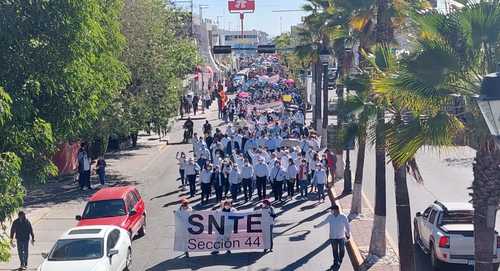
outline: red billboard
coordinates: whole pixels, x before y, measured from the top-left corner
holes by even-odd
[[[253,12],[254,12],[255,8],[255,0],[228,0],[228,7],[230,12],[233,13]]]

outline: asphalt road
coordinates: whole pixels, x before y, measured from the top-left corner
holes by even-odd
[[[113,167],[120,172],[128,172],[128,179],[137,182],[141,193],[147,204],[148,220],[147,235],[133,242],[134,261],[132,271],[197,270],[257,270],[261,271],[284,270],[328,270],[332,263],[331,248],[326,241],[328,237],[328,225],[314,230],[313,225],[318,224],[326,215],[329,204],[325,203],[317,205],[316,199],[302,200],[290,200],[282,205],[274,206],[278,216],[275,226],[275,247],[273,253],[264,254],[260,251],[235,251],[230,255],[224,254],[213,256],[208,253],[192,253],[189,259],[184,258],[182,253],[173,251],[174,225],[173,210],[178,208],[178,202],[181,196],[185,196],[185,192],[179,190],[178,171],[175,158],[176,151],[190,152],[192,146],[175,143],[181,140],[181,123],[177,123],[170,137],[169,145],[161,144],[155,144],[132,153],[123,159],[129,159],[130,162],[120,161]],[[214,112],[195,119],[195,127],[200,128],[207,117],[214,127],[226,128],[218,125]],[[346,254],[341,270],[353,270]],[[193,209],[202,209],[199,205],[199,195],[194,200]],[[254,202],[240,207],[244,209],[253,207],[258,203]]]
[[[424,184],[418,184],[409,176],[408,183],[412,215],[419,211],[423,212],[430,204],[436,200],[458,202],[466,202],[470,200],[469,191],[467,188],[471,185],[473,179],[472,170],[472,164],[476,152],[468,147],[449,147],[441,149],[428,149],[420,151],[417,155],[417,162],[424,180]],[[397,249],[397,224],[395,204],[394,183],[394,175],[391,164],[387,165],[387,231]],[[363,190],[368,199],[373,206],[375,194],[375,152],[374,148],[367,148],[365,164]],[[421,252],[417,250],[417,271],[426,271],[431,270],[429,257]],[[474,268],[457,265],[450,265],[445,269],[451,271],[459,271],[472,270]],[[500,214],[498,212],[496,226],[497,230],[500,230]],[[353,156],[352,161],[356,161],[356,152],[353,152]],[[352,166],[354,179],[355,162]]]

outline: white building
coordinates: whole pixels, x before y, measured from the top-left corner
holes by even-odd
[[[220,37],[221,45],[234,46],[244,45],[255,46],[262,44],[265,44],[269,42],[269,35],[262,31],[254,30],[248,31],[244,31],[242,36],[241,31],[234,31],[220,30]]]

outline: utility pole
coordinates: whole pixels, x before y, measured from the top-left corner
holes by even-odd
[[[172,0],[171,1],[170,3],[175,6],[177,4],[182,3],[189,4],[190,12],[190,34],[192,38],[194,35],[194,28],[193,24],[194,20],[194,5],[193,0],[182,0],[178,1]]]
[[[201,24],[203,24],[203,9],[205,9],[209,7],[208,5],[201,5],[200,3],[199,7],[200,23]]]
[[[244,13],[242,13],[244,12],[240,13],[241,27],[241,37],[243,40],[244,30]]]

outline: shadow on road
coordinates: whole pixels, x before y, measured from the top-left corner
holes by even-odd
[[[432,268],[430,260],[430,256],[426,254],[416,245],[415,247],[416,269],[418,271],[425,271],[432,270]],[[471,266],[463,265],[448,264],[450,265],[446,265],[440,270],[445,271],[472,271],[475,269]]]
[[[157,199],[170,196],[175,194],[179,192],[180,191],[182,190],[175,190],[161,195],[159,195],[150,199],[151,200]]]
[[[42,185],[27,188],[27,193],[25,200],[24,207],[46,207],[75,200],[84,200],[99,190],[100,188],[89,190],[81,191],[77,181],[73,176],[68,176],[61,180],[54,180]],[[116,174],[107,174],[107,178],[106,187],[120,186],[135,185],[138,183],[134,181],[124,181],[131,178]],[[94,188],[99,182],[93,177],[91,182]]]
[[[239,269],[256,263],[265,254],[261,252],[244,252],[240,253],[233,253],[229,256],[223,254],[221,255],[206,255],[196,256],[192,255],[189,259],[182,256],[167,260],[145,270],[147,271],[155,271],[178,270],[197,270],[213,266],[225,266],[226,269]]]
[[[281,269],[283,271],[287,271],[298,270],[306,263],[310,260],[316,255],[329,246],[329,241],[327,240],[318,247],[294,262],[288,265]]]
[[[303,219],[295,224],[295,225],[281,232],[275,233],[275,237],[278,236],[284,235],[287,231],[288,232],[293,229],[306,222],[309,222],[314,220],[318,218],[327,213],[328,213],[329,209],[330,208],[327,208],[320,212],[318,212],[308,217]]]

